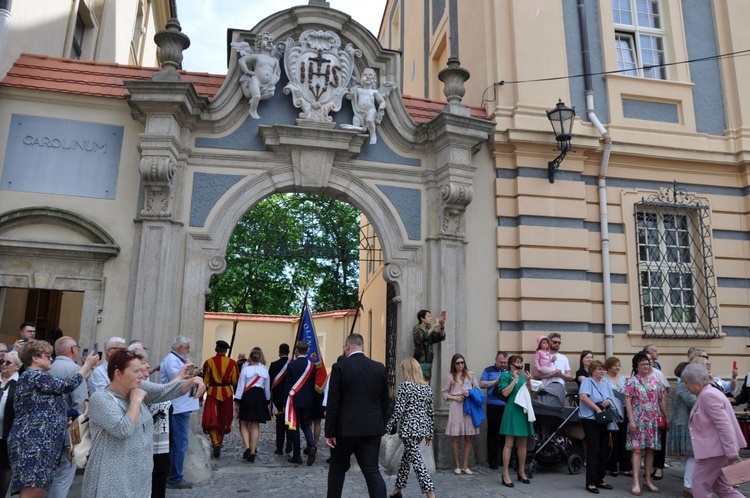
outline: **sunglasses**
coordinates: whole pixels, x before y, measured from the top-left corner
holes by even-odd
[[[561,341],[559,340],[554,340],[550,342],[553,344],[561,344]]]
[[[456,361],[455,364],[458,365],[463,365],[466,363],[463,361]]]

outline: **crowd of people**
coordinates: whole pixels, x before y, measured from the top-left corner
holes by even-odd
[[[229,344],[219,339],[214,354],[199,368],[190,361],[191,339],[177,335],[168,354],[156,367],[150,367],[145,342],[114,337],[106,341],[103,352],[82,357],[75,339],[62,335],[53,344],[35,339],[33,324],[22,324],[20,340],[10,347],[0,343],[0,496],[10,490],[24,497],[66,497],[75,473],[69,427],[81,414],[88,413],[92,443],[83,479],[82,496],[164,497],[167,488],[184,489],[192,486],[183,475],[190,416],[206,393],[201,426],[210,437],[213,457],[220,458],[224,437],[237,421],[243,443],[243,460],[255,463],[261,424],[275,421],[275,455],[287,455],[290,464],[315,464],[321,421],[325,417],[325,443],[330,449],[327,497],[340,497],[352,454],[357,458],[371,497],[383,498],[388,493],[377,465],[382,435],[398,434],[403,452],[392,497],[400,498],[413,468],[422,494],[435,497],[435,487],[423,457],[435,436],[434,397],[430,380],[435,355],[433,347],[446,339],[445,314],[433,321],[429,310],[420,310],[413,332],[414,355],[399,364],[404,381],[399,385],[391,415],[384,365],[365,357],[363,336],[355,333],[347,336],[343,354],[333,366],[324,388],[316,387],[315,364],[309,359],[307,342],[279,346],[279,357],[267,367],[263,350],[255,347],[241,364],[228,357]],[[581,351],[578,370],[573,375],[568,358],[560,352],[562,335],[539,336],[533,364],[524,364],[524,356],[500,351],[478,379],[468,367],[464,354],[454,354],[440,390],[448,415],[444,433],[450,437],[455,475],[472,475],[473,440],[486,418],[488,466],[502,471],[502,485],[515,487],[509,471],[515,460],[517,482],[531,484],[526,461],[530,438],[550,434],[535,421],[532,391],[566,392],[567,382],[578,384],[576,399],[586,462],[584,489],[594,494],[614,488],[606,479],[623,475],[632,479],[632,495],[660,492],[655,483],[663,477],[665,455],[685,459],[683,496],[743,497],[726,480],[720,469],[740,461],[739,451],[747,445],[731,406],[750,402],[750,373],[737,393],[736,366],[729,382],[711,375],[711,363],[707,351],[692,347],[673,373],[678,380],[670,412],[667,378],[661,371],[658,348],[650,344],[632,356],[630,375],[623,373],[619,357],[597,360],[592,350]],[[147,380],[158,369],[159,383]]]

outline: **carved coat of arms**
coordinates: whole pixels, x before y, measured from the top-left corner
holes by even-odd
[[[299,116],[302,120],[320,122],[332,122],[329,112],[340,110],[343,98],[348,92],[354,66],[354,58],[362,55],[361,51],[348,43],[342,50],[340,37],[331,31],[315,30],[307,30],[301,33],[298,44],[290,37],[284,42],[285,48],[284,66],[289,82],[284,89],[285,94],[292,94],[294,106],[301,109]]]

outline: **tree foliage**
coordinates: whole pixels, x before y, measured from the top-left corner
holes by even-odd
[[[226,254],[227,267],[224,273],[213,278],[206,300],[206,311],[266,314],[295,314],[300,311],[303,297],[309,290],[309,301],[316,312],[356,307],[358,286],[359,231],[359,211],[349,204],[332,199],[307,194],[274,194],[258,203],[245,214],[236,227],[229,241]]]

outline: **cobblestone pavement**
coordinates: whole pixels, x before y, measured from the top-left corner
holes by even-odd
[[[238,430],[234,430],[225,438],[225,447],[219,459],[211,459],[215,471],[209,480],[195,484],[192,490],[168,490],[167,496],[190,498],[249,496],[300,497],[326,497],[328,465],[324,461],[330,456],[322,435],[316,461],[313,466],[288,464],[285,456],[273,455],[275,434],[273,422],[262,425],[257,460],[251,464],[241,459],[242,447]],[[516,481],[514,488],[507,488],[501,485],[501,472],[489,469],[485,464],[473,468],[475,474],[457,476],[450,470],[440,470],[433,476],[437,497],[454,498],[543,497],[570,498],[591,496],[584,488],[585,481],[584,474],[570,475],[564,465],[539,466],[531,484],[527,485]],[[682,497],[682,484],[683,466],[680,461],[669,460],[670,469],[666,469],[663,480],[654,482],[662,490],[658,496],[644,491],[643,496]],[[343,495],[348,498],[367,497],[365,481],[355,461],[347,475]],[[614,485],[614,490],[601,490],[602,498],[630,497],[631,480],[623,476],[613,477],[608,476],[606,481]],[[402,492],[405,498],[422,496],[415,475],[411,472],[407,487]],[[68,497],[80,497],[80,482],[82,477],[78,475]],[[388,490],[392,492],[396,477],[383,473]],[[739,489],[750,498],[750,485],[745,484]]]

